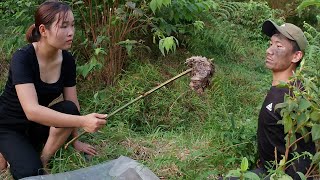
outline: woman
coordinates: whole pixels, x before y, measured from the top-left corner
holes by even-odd
[[[94,113],[86,115],[80,116],[76,88],[76,78],[75,61],[70,53],[65,51],[71,47],[74,34],[74,19],[73,14],[70,8],[67,4],[60,2],[45,2],[38,7],[35,16],[35,24],[30,27],[26,35],[29,44],[15,52],[11,60],[8,79],[3,93],[0,98],[0,151],[4,157],[10,164],[10,171],[14,179],[43,174],[43,169],[54,154],[58,150],[71,134],[76,135],[76,128],[83,128],[88,132],[95,132],[106,124],[106,115]],[[85,152],[92,155],[97,154],[93,146],[77,141],[73,144],[76,150]],[[64,100],[51,106],[49,104],[62,94]]]

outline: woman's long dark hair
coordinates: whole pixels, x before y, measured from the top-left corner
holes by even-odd
[[[65,17],[66,13],[71,10],[70,6],[67,4],[62,2],[54,1],[47,1],[43,3],[37,8],[37,9],[34,16],[35,22],[35,24],[31,25],[27,31],[26,34],[26,40],[30,43],[39,41],[41,37],[41,35],[39,31],[39,26],[42,24],[47,28],[49,29],[54,21],[57,14],[59,14],[58,20],[58,24],[61,19]]]

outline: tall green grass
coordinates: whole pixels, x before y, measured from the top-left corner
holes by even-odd
[[[235,168],[241,161],[242,156],[246,156],[253,166],[256,160],[256,128],[258,112],[265,94],[269,87],[270,74],[264,70],[264,49],[257,46],[255,53],[244,61],[240,62],[231,60],[226,56],[211,54],[209,58],[214,58],[216,70],[212,83],[203,96],[199,96],[189,89],[189,76],[182,77],[134,104],[110,118],[106,127],[99,132],[82,137],[83,140],[93,144],[98,148],[100,154],[90,161],[86,161],[84,155],[74,152],[72,148],[59,151],[52,162],[54,173],[76,169],[116,158],[121,155],[126,155],[144,164],[159,176],[168,179],[197,179],[214,178],[230,169]],[[105,113],[111,112],[143,93],[186,69],[184,62],[187,57],[195,53],[182,51],[185,53],[172,55],[154,62],[148,61],[132,60],[125,73],[113,87],[108,87],[87,81],[78,82],[80,101],[82,105],[82,113],[98,112]]]
[[[159,176],[168,179],[199,179],[214,178],[230,169],[237,167],[244,155],[254,164],[256,157],[256,133],[257,115],[264,96],[269,85],[268,80],[269,74],[263,70],[263,58],[264,50],[257,49],[257,53],[242,62],[232,61],[227,57],[211,54],[209,58],[214,58],[216,73],[213,78],[212,85],[208,88],[203,96],[198,96],[188,88],[189,77],[183,77],[173,82],[136,103],[109,119],[106,127],[99,132],[82,137],[83,141],[89,142],[97,147],[100,154],[88,161],[83,154],[74,151],[72,147],[58,151],[51,163],[52,173],[56,173],[73,170],[117,158],[121,155],[128,156],[144,164]],[[146,91],[184,70],[185,55],[177,54],[157,61],[163,63],[149,63],[145,61],[134,60],[114,87],[105,87],[97,82],[81,80],[78,82],[79,96],[83,114],[93,112],[109,113]],[[196,53],[189,52],[189,56]]]
[[[188,39],[188,50],[178,49],[176,53],[165,57],[150,56],[141,58],[133,57],[127,67],[114,86],[106,87],[97,79],[83,79],[79,76],[77,85],[82,114],[94,112],[105,113],[110,113],[136,97],[186,69],[185,59],[194,55],[202,55],[208,58],[213,58],[216,69],[211,85],[202,96],[199,96],[188,87],[190,77],[185,76],[171,83],[146,97],[110,118],[105,128],[96,133],[83,136],[81,140],[93,144],[99,150],[99,155],[88,159],[84,154],[76,152],[71,148],[59,150],[51,162],[51,173],[64,172],[81,168],[111,160],[123,155],[128,156],[142,163],[152,170],[159,177],[166,179],[213,179],[238,166],[243,156],[247,157],[252,167],[256,162],[256,129],[258,114],[263,99],[270,85],[271,76],[264,66],[264,57],[266,45],[264,39],[254,36],[258,40],[254,41],[247,36],[250,32],[244,27],[235,27],[233,22],[218,21],[207,22],[208,28],[202,32]],[[15,44],[6,40],[6,44]],[[4,77],[0,84],[4,83]]]

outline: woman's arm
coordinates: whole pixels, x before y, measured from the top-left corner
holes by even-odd
[[[82,116],[72,115],[58,112],[44,106],[39,105],[37,96],[35,88],[33,83],[28,83],[26,84],[21,84],[15,85],[16,90],[19,100],[24,111],[28,119],[35,122],[48,126],[63,127],[83,127],[86,131],[90,132],[94,132],[101,128],[107,122],[103,119],[107,116],[105,115],[93,113],[88,115]]]
[[[80,107],[79,102],[77,97],[77,93],[76,86],[72,86],[74,87],[64,87],[63,94],[64,100],[68,100],[74,102],[77,107],[80,113]]]
[[[64,87],[63,94],[64,100],[68,100],[73,102],[77,106],[79,113],[80,111],[80,107],[79,102],[77,97],[77,93],[76,86],[72,86],[74,87]],[[78,134],[77,128],[73,130],[72,135],[74,137],[76,137]]]
[[[74,87],[65,87],[63,92],[64,100],[68,100],[74,102],[78,108],[79,112],[80,111],[80,107],[79,102],[77,97],[77,93],[76,86],[72,86]],[[74,147],[77,151],[84,152],[90,155],[97,155],[97,151],[96,150],[92,145],[85,143],[82,142],[78,140],[76,140],[73,144]],[[72,132],[72,136],[74,137],[78,136],[78,128],[74,128],[74,129]]]

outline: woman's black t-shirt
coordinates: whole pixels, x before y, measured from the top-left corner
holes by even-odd
[[[4,91],[0,97],[0,125],[19,124],[24,124],[29,122],[22,108],[16,93],[15,85],[29,83],[33,83],[35,87],[38,99],[38,103],[41,105],[46,106],[56,98],[63,93],[63,87],[71,87],[76,85],[76,69],[75,60],[69,52],[62,50],[63,58],[61,69],[61,73],[59,78],[57,82],[48,84],[41,80],[40,75],[39,66],[34,47],[32,44],[29,44],[24,47],[18,50],[14,53],[10,64],[8,80],[7,80]]]

